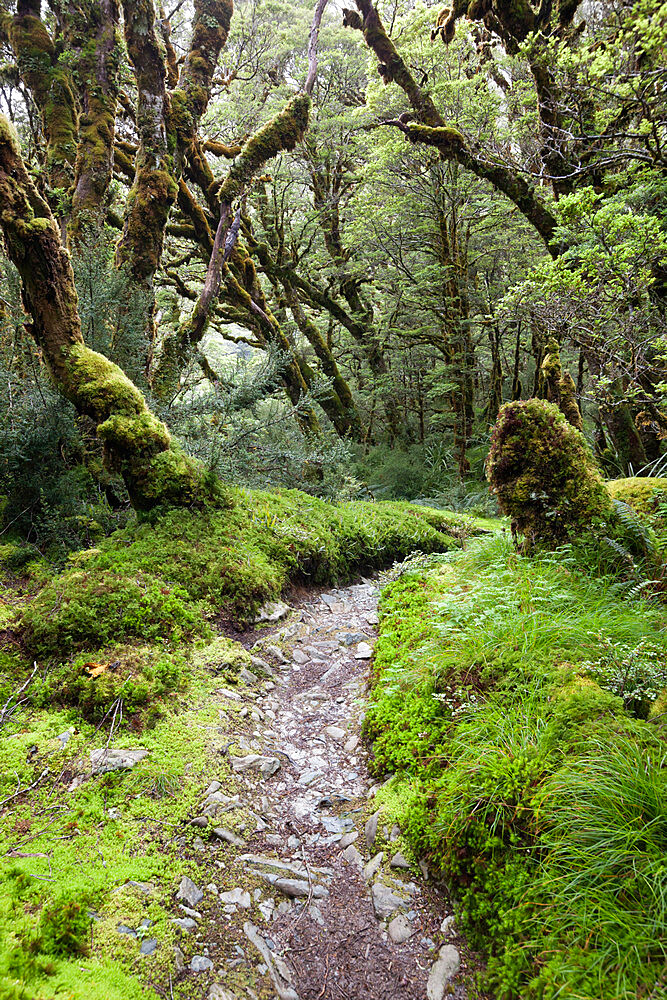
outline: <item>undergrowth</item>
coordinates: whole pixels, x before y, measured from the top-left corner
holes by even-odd
[[[641,601],[613,582],[580,569],[573,549],[533,558],[518,555],[504,538],[474,541],[462,555],[437,557],[430,567],[407,572],[383,592],[373,691],[365,725],[373,744],[374,770],[396,776],[381,794],[417,852],[425,853],[456,894],[460,926],[487,958],[484,986],[497,1000],[620,999],[663,995],[667,936],[667,801],[664,672],[667,638],[665,605]]]

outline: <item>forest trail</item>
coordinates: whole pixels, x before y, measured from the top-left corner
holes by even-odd
[[[210,846],[195,837],[193,858],[203,878],[193,885],[184,879],[174,904],[188,929],[176,954],[180,996],[228,1000],[276,997],[286,1000],[441,1000],[444,995],[465,998],[465,960],[461,960],[447,898],[426,882],[426,868],[410,863],[401,852],[400,829],[388,828],[372,803],[378,787],[369,776],[361,736],[366,688],[377,620],[378,590],[370,580],[357,585],[312,596],[290,612],[283,626],[253,644],[254,670],[241,672],[246,687],[219,690],[221,726],[211,751],[229,753],[232,772],[237,776],[236,794],[226,795],[216,781],[209,787],[192,822],[203,827],[214,821],[217,844]],[[223,823],[242,809],[243,821],[227,829]],[[246,727],[229,731],[232,718]]]

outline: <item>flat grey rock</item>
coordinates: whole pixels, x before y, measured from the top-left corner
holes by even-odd
[[[252,922],[248,921],[242,926],[247,938],[260,954],[269,972],[275,989],[280,1000],[299,1000],[298,993],[291,987],[289,969],[284,961],[270,950],[266,942]]]
[[[342,849],[346,848],[352,844],[357,840],[359,835],[357,831],[354,831],[344,834],[339,842],[339,847]]]
[[[391,859],[390,864],[391,867],[407,870],[411,869],[410,868],[410,864],[404,856],[398,851]]]
[[[189,968],[195,972],[203,972],[208,971],[213,968],[213,962],[206,956],[201,956],[197,955],[192,957]]]
[[[373,648],[368,642],[360,642],[357,647],[353,657],[357,660],[361,660],[370,659],[373,654]]]
[[[212,832],[219,839],[233,846],[244,846],[245,842],[243,839],[226,828],[222,827],[214,827]]]
[[[248,754],[243,757],[231,757],[232,770],[236,773],[242,773],[249,770],[255,770],[260,772],[263,776],[268,777],[276,773],[280,768],[281,764],[278,758],[255,754]]]
[[[377,917],[382,920],[392,917],[396,910],[404,907],[404,903],[398,896],[393,893],[389,887],[380,882],[376,882],[372,887],[372,899],[375,912]]]
[[[347,734],[345,730],[339,727],[331,725],[326,727],[324,731],[329,737],[338,742],[342,742],[345,738]]]
[[[266,622],[275,622],[287,616],[291,608],[285,603],[281,601],[266,602],[259,610],[254,620],[255,624]]]
[[[251,908],[251,900],[250,893],[239,888],[223,892],[219,894],[219,900],[224,904],[232,904],[247,910]]]
[[[355,846],[351,844],[340,853],[347,863],[356,865],[361,869],[363,866],[363,860],[362,856]]]
[[[384,859],[384,852],[379,852],[375,857],[368,862],[364,869],[364,876],[367,882],[369,881],[376,875],[380,868]]]
[[[367,821],[365,825],[365,838],[367,847],[369,851],[372,849],[376,838],[380,812],[375,812]]]
[[[128,769],[133,767],[147,756],[149,752],[147,749],[126,750],[102,748],[91,751],[90,758],[93,775],[105,773],[121,769]]]
[[[189,917],[183,918],[171,918],[170,922],[186,933],[190,933],[197,928],[197,924],[195,920]]]
[[[310,894],[315,899],[319,899],[326,898],[329,894],[328,890],[324,887],[320,885],[311,885],[307,880],[294,879],[286,878],[269,874],[263,874],[262,876],[266,882],[270,884],[280,891],[289,898],[308,898]]]
[[[203,891],[187,876],[183,876],[176,895],[176,899],[187,904],[191,907],[196,907],[199,902],[203,899],[204,895]]]
[[[440,950],[438,958],[430,970],[427,986],[427,1000],[443,1000],[447,986],[459,970],[461,962],[458,950],[452,945],[443,945]]]
[[[400,914],[389,922],[387,929],[390,939],[395,943],[400,944],[405,942],[413,935],[414,931],[408,919],[405,915]]]
[[[158,946],[158,942],[156,938],[148,938],[143,940],[142,941],[140,947],[140,954],[144,955],[148,955],[153,954],[156,950]]]

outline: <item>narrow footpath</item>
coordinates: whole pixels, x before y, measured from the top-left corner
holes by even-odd
[[[190,824],[214,835],[207,844],[198,836],[184,844],[202,872],[202,880],[183,879],[176,896],[174,921],[184,932],[175,956],[179,996],[231,1000],[274,998],[286,1000],[441,1000],[446,997],[466,998],[466,965],[444,888],[431,885],[426,866],[410,860],[397,826],[389,827],[373,803],[378,787],[369,776],[360,734],[376,628],[378,591],[371,581],[322,594],[292,609],[279,605],[267,609],[267,618],[286,616],[251,646],[252,667],[242,671],[243,687],[218,689],[220,728],[212,753],[225,755],[237,784],[232,790],[224,780],[212,782]]]

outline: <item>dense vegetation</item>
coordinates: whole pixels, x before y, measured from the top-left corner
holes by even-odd
[[[456,900],[459,925],[480,957],[478,990],[499,1000],[656,1000],[666,995],[665,581],[667,577],[667,261],[666,206],[667,10],[661,0],[543,2],[358,0],[346,7],[320,0],[181,0],[170,9],[151,0],[0,0],[0,727],[0,852],[11,865],[0,889],[0,999],[140,997],[144,988],[112,930],[117,913],[112,890],[128,880],[186,870],[164,828],[185,820],[209,766],[193,712],[221,681],[234,685],[250,657],[226,636],[291,587],[333,584],[401,562],[385,590],[366,731],[376,774],[395,776],[381,791],[384,805]],[[70,769],[102,736],[129,748],[137,731],[152,755],[140,778],[108,774],[76,791],[71,810],[52,811]],[[151,896],[152,919],[171,942],[164,902]],[[117,828],[105,818],[125,802],[128,814]],[[88,947],[99,906],[98,949]],[[185,777],[186,750],[198,775]]]

